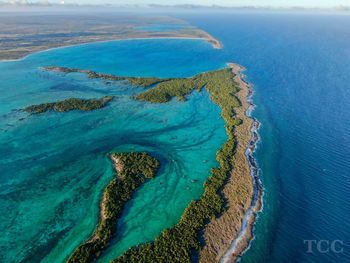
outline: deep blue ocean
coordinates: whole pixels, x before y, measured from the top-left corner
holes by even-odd
[[[184,16],[191,23],[204,29],[224,42],[224,49],[221,56],[246,66],[247,79],[254,85],[255,94],[254,101],[257,106],[254,115],[262,124],[260,131],[262,139],[256,155],[261,168],[263,185],[265,190],[263,211],[259,216],[255,238],[250,249],[241,262],[350,262],[350,96],[350,16],[322,14],[230,13],[217,15],[208,14]],[[314,241],[310,252],[306,240],[317,240],[320,251]],[[335,251],[330,247],[334,243]]]
[[[113,176],[112,166],[106,155],[111,151],[147,150],[162,161],[162,168],[157,178],[145,184],[127,206],[119,223],[120,235],[103,255],[100,262],[108,262],[133,245],[152,240],[164,229],[176,223],[189,202],[201,195],[203,183],[216,163],[214,155],[226,138],[219,108],[211,103],[206,92],[192,94],[185,103],[174,100],[167,104],[157,105],[133,101],[130,96],[142,90],[120,83],[112,85],[100,80],[91,80],[80,74],[64,75],[40,71],[40,67],[54,65],[84,68],[117,75],[170,77],[191,76],[200,72],[220,68],[227,62],[236,62],[246,67],[247,80],[254,85],[254,102],[257,106],[253,114],[262,124],[260,131],[261,139],[256,155],[264,188],[264,207],[258,218],[254,240],[241,262],[350,262],[350,33],[350,16],[323,14],[260,13],[224,12],[219,14],[207,13],[172,14],[205,30],[224,43],[223,50],[215,50],[206,42],[195,40],[139,40],[98,43],[65,48],[34,54],[21,61],[0,63],[0,232],[0,262],[61,262],[81,242],[91,234],[98,220],[98,203],[102,190]],[[107,107],[99,111],[90,112],[48,113],[32,116],[17,110],[32,104],[73,97],[99,97],[107,94],[115,95],[116,99]],[[308,239],[320,245],[307,246]]]

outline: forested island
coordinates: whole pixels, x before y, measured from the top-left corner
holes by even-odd
[[[48,103],[44,103],[35,105],[28,106],[23,110],[29,113],[34,114],[42,113],[50,110],[60,112],[65,112],[74,110],[89,111],[100,109],[106,106],[109,102],[113,100],[113,96],[106,96],[99,99],[87,99],[71,98],[60,101]]]
[[[69,258],[67,262],[71,263],[84,262],[90,262],[97,258],[101,252],[108,244],[111,238],[116,236],[117,228],[117,220],[120,216],[126,202],[130,200],[134,192],[145,182],[155,176],[160,165],[159,161],[147,153],[142,153],[135,152],[131,153],[113,153],[109,155],[115,167],[116,175],[107,186],[104,191],[100,206],[100,221],[93,235],[83,244],[78,247]]]
[[[202,262],[217,262],[229,248],[232,241],[237,235],[242,226],[242,220],[245,213],[251,204],[253,193],[253,184],[248,161],[245,153],[251,137],[250,130],[253,121],[244,114],[249,106],[247,99],[249,88],[242,80],[236,65],[230,63],[229,67],[196,75],[188,78],[172,78],[168,79],[152,78],[135,78],[121,77],[85,70],[60,67],[46,67],[45,70],[67,73],[85,73],[91,78],[99,78],[119,81],[124,80],[129,81],[132,86],[152,87],[134,96],[134,99],[152,103],[165,103],[176,97],[180,101],[186,101],[187,97],[191,92],[206,89],[213,103],[217,104],[221,109],[221,115],[225,122],[227,140],[218,152],[216,158],[220,166],[212,168],[211,175],[204,184],[204,193],[199,199],[191,202],[185,210],[179,222],[171,228],[164,230],[154,241],[131,248],[118,258],[113,261],[114,263],[145,262],[191,262],[194,255]],[[91,240],[79,247],[68,260],[68,262],[90,262],[99,255],[107,243],[106,239],[99,239],[98,243],[91,243]],[[106,220],[103,224],[110,224],[109,229],[114,229],[116,222]],[[110,207],[119,213],[120,207]],[[108,239],[113,236],[112,231],[107,235]],[[218,223],[222,218],[223,222]],[[222,238],[217,237],[222,234]]]
[[[47,71],[59,72],[68,74],[69,73],[80,73],[87,74],[88,77],[92,79],[103,79],[111,81],[127,81],[131,84],[135,86],[146,87],[156,84],[163,81],[166,81],[167,79],[156,78],[154,77],[149,78],[145,77],[127,77],[111,75],[111,74],[98,73],[94,71],[72,68],[63,67],[59,67],[55,66],[57,67],[44,67],[43,69]]]

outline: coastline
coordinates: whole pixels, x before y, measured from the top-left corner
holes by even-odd
[[[103,190],[102,196],[99,203],[100,210],[99,217],[99,221],[98,219],[99,224],[107,219],[108,216],[107,215],[106,207],[107,203],[107,196],[106,189]],[[117,157],[110,153],[109,158],[112,162],[114,170],[119,174],[122,172],[122,165],[120,162],[120,158]],[[96,231],[98,229],[96,228],[93,234],[89,238],[86,242],[87,243],[95,241],[97,238],[98,240],[98,235]]]
[[[251,117],[251,113],[254,108],[251,97],[253,93],[250,85],[244,79],[242,72],[246,69],[238,64],[229,63],[228,65],[232,70],[235,75],[235,80],[241,89],[237,94],[243,106],[236,110],[237,116],[243,120],[243,124],[236,127],[235,134],[237,141],[237,150],[232,161],[234,168],[228,181],[224,187],[223,192],[228,204],[227,211],[218,218],[213,220],[207,224],[203,234],[205,245],[200,253],[200,262],[219,262],[223,263],[236,262],[248,248],[253,237],[253,229],[257,214],[262,209],[262,188],[258,176],[258,172],[257,165],[253,156],[259,137],[257,131],[259,127],[259,122]],[[249,198],[243,198],[248,193]]]
[[[19,58],[9,59],[0,59],[0,63],[5,62],[13,62],[25,60],[28,57],[34,54],[46,52],[59,49],[71,47],[82,46],[91,44],[104,43],[112,42],[117,41],[124,41],[141,40],[145,40],[168,39],[181,39],[196,40],[200,40],[208,42],[215,49],[222,49],[223,47],[222,43],[209,34],[205,32],[206,33],[206,37],[201,37],[179,36],[163,36],[151,37],[147,36],[143,37],[137,36],[139,37],[124,37],[106,40],[88,41],[89,42],[80,43],[65,45],[54,47],[50,47],[45,49],[39,50],[34,50],[23,56]]]
[[[222,258],[220,263],[225,263],[236,262],[249,248],[251,242],[254,238],[253,228],[256,222],[258,213],[263,209],[263,191],[261,182],[259,176],[258,165],[253,155],[260,139],[258,132],[261,123],[251,116],[251,114],[255,107],[252,101],[253,91],[251,85],[244,80],[244,76],[243,71],[247,70],[239,65],[233,63],[232,67],[238,78],[238,82],[241,87],[244,86],[248,89],[248,96],[245,98],[249,106],[246,112],[246,116],[252,120],[251,130],[250,128],[251,136],[250,141],[245,153],[249,163],[250,169],[250,174],[253,179],[253,186],[254,190],[251,205],[243,218],[241,230],[238,235],[233,241],[230,247]]]
[[[250,129],[252,121],[245,113],[249,106],[247,102],[248,90],[240,87],[236,80],[238,75],[234,73],[233,66],[229,65],[222,69],[199,74],[188,78],[176,78],[165,81],[156,86],[137,95],[136,99],[152,103],[165,103],[176,97],[180,101],[185,101],[187,96],[192,92],[204,88],[209,92],[211,101],[221,107],[221,117],[224,119],[227,139],[216,153],[216,159],[219,165],[211,170],[211,174],[204,184],[204,192],[200,198],[194,200],[188,205],[177,224],[170,228],[164,230],[154,241],[133,247],[128,250],[113,261],[115,263],[140,262],[153,262],[153,258],[157,258],[162,262],[174,258],[179,262],[192,262],[194,255],[201,263],[218,262],[225,253],[235,235],[232,233],[238,233],[242,219],[250,206],[253,194],[252,179],[250,175],[250,167],[245,154],[250,138]],[[200,248],[208,244],[215,245],[221,242],[224,235],[226,244],[219,248],[221,253],[220,257],[216,257],[217,250],[212,247],[206,250]],[[206,231],[206,243],[202,242],[202,234],[209,225],[217,225],[210,231]],[[233,209],[228,212],[228,198]],[[221,222],[222,218],[226,218],[226,225]],[[225,231],[228,226],[230,231]],[[217,227],[223,232],[217,231]]]

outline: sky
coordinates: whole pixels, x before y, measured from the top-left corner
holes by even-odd
[[[106,4],[106,3],[119,5],[132,4],[161,4],[166,5],[185,4],[208,5],[236,6],[263,6],[286,7],[294,6],[313,7],[333,7],[342,5],[343,6],[350,6],[350,0],[175,0],[177,1],[171,0],[64,0],[65,3],[93,4]],[[63,0],[49,0],[49,2],[58,3]],[[39,1],[33,0],[29,0],[29,2],[37,2]]]

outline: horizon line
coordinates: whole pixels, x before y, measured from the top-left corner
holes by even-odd
[[[229,6],[221,5],[207,5],[185,4],[166,5],[158,4],[113,4],[109,3],[99,4],[90,4],[68,3],[34,2],[10,1],[5,2],[0,0],[0,6],[17,7],[58,7],[105,7],[128,8],[136,8],[143,9],[162,8],[185,9],[191,10],[200,9],[215,9],[219,10],[222,9],[259,10],[305,10],[336,11],[350,11],[350,5],[338,5],[326,7],[320,6],[308,6],[292,5],[288,6],[256,5],[227,5]]]

